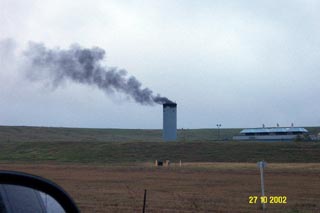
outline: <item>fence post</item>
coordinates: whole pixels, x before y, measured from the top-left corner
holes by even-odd
[[[141,212],[145,213],[146,201],[146,197],[147,191],[145,188],[144,192],[144,196],[143,207],[143,211]]]
[[[268,164],[264,161],[260,161],[259,163],[258,161],[258,167],[260,168],[260,172],[261,186],[261,197],[265,197],[264,186],[264,169],[267,165]],[[265,202],[260,202],[262,203],[262,209],[265,210],[266,208]],[[262,199],[260,200],[262,201]]]

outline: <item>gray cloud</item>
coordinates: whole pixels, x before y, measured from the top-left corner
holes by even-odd
[[[9,0],[3,7],[0,23],[2,28],[0,38],[13,37],[20,48],[30,40],[43,42],[49,47],[59,46],[66,51],[69,44],[76,42],[86,47],[94,45],[108,48],[107,66],[111,70],[114,65],[125,68],[145,85],[152,86],[153,90],[169,96],[179,103],[178,126],[186,128],[215,127],[215,123],[221,123],[225,127],[256,127],[263,123],[267,125],[289,125],[293,122],[297,125],[320,125],[320,116],[318,108],[320,104],[317,93],[320,89],[319,81],[320,77],[320,26],[319,1],[288,1],[250,1],[246,0],[226,1],[177,1],[141,1],[137,2],[125,1],[121,2],[112,0],[107,2],[100,0],[71,2],[61,0],[51,1],[47,0],[35,1]],[[18,70],[13,68],[22,62],[12,59],[7,50],[1,58],[0,81],[0,119],[2,124],[31,124],[39,118],[37,125],[51,125],[104,127],[161,128],[161,111],[159,107],[144,107],[115,96],[124,92],[111,87],[104,92],[117,94],[106,98],[103,93],[97,91],[92,83],[71,83],[72,79],[67,76],[59,76],[54,72],[39,69],[29,70],[33,72],[32,77],[39,82],[26,81]],[[60,88],[50,93],[42,86],[45,81]],[[100,66],[104,67],[104,60],[99,60]],[[131,75],[127,74],[123,77],[129,79]],[[43,115],[36,114],[43,109]],[[60,86],[64,81],[67,86]]]

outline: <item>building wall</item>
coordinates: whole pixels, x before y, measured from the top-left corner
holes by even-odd
[[[243,135],[239,136],[235,136],[234,135],[233,140],[293,140],[298,136],[296,135],[264,135],[258,136],[260,135],[252,136],[246,136]]]
[[[177,107],[175,106],[165,106],[164,104],[163,109],[163,137],[164,141],[175,141],[177,138]]]

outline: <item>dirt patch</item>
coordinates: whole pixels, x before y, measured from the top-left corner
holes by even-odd
[[[96,165],[64,164],[0,164],[0,170],[18,170],[42,176],[52,180],[60,185],[68,191],[83,212],[141,212],[142,206],[144,189],[147,189],[147,212],[261,212],[260,204],[248,204],[248,197],[254,195],[260,196],[260,176],[255,164],[243,163],[194,163],[184,164],[181,168],[174,164],[169,168],[155,168],[148,163],[131,165]],[[287,204],[267,204],[268,212],[320,212],[320,164],[269,164],[265,174],[266,196],[287,196]]]

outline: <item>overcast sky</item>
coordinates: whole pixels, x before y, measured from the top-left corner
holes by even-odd
[[[66,126],[71,127],[127,128],[162,128],[162,105],[142,106],[129,99],[123,94],[108,95],[97,88],[66,81],[61,87],[53,88],[42,82],[34,82],[25,78],[20,52],[27,47],[29,41],[44,43],[49,48],[59,47],[63,49],[75,43],[88,48],[98,46],[106,50],[106,64],[125,69],[142,82],[144,86],[178,103],[178,128],[215,128],[217,123],[221,123],[223,127],[246,127],[275,126],[277,122],[282,126],[290,126],[292,122],[297,126],[320,126],[320,99],[318,93],[320,89],[320,1],[269,0],[261,1],[247,0],[222,1],[153,0],[137,1],[101,0],[79,1],[55,0],[0,0],[0,125]]]

